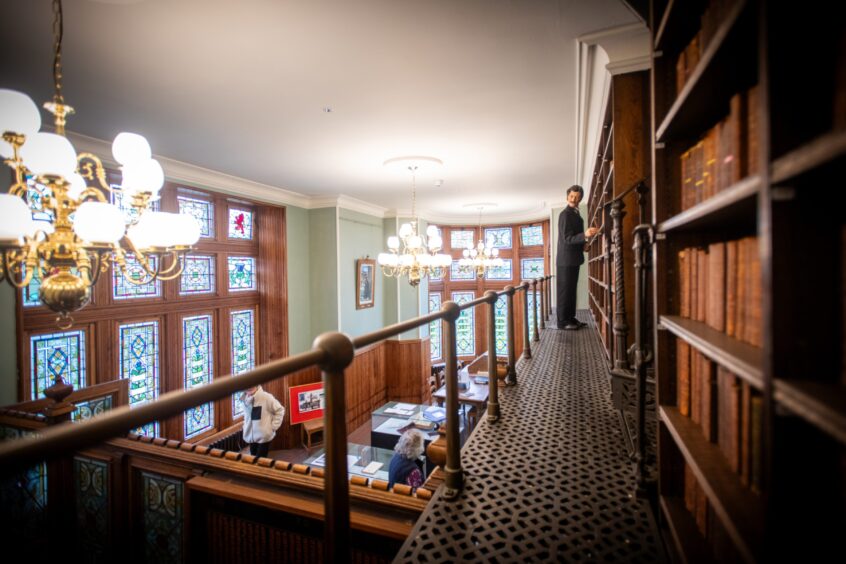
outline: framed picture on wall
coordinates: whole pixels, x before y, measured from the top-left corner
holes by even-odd
[[[356,309],[360,309],[373,307],[375,300],[375,259],[364,258],[356,260]]]

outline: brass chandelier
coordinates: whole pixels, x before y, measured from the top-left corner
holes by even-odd
[[[65,134],[66,117],[75,111],[65,103],[62,93],[61,51],[63,31],[61,0],[54,0],[54,97],[43,106],[54,116],[55,133],[40,132],[41,117],[35,103],[25,94],[0,88],[0,154],[14,171],[14,181],[7,194],[0,194],[0,278],[21,289],[40,277],[39,299],[49,308],[58,313],[57,326],[68,329],[74,321],[69,314],[85,307],[90,302],[92,285],[113,265],[130,284],[141,285],[156,280],[172,280],[181,275],[185,255],[199,238],[200,228],[196,220],[188,215],[151,211],[151,203],[157,200],[165,178],[161,165],[152,157],[149,144],[141,135],[120,132],[112,144],[113,157],[122,165],[121,196],[129,209],[127,215],[106,197],[111,192],[101,160],[90,152],[77,154]],[[135,261],[143,270],[142,277],[130,276],[127,264]],[[41,194],[33,194],[28,182],[34,182]]]
[[[377,260],[385,276],[400,278],[406,276],[411,286],[417,286],[425,276],[442,277],[445,269],[451,265],[452,259],[450,255],[438,253],[442,247],[442,240],[437,227],[432,225],[427,228],[426,237],[417,233],[418,218],[416,214],[416,175],[419,168],[427,166],[439,166],[443,163],[438,159],[431,157],[397,157],[384,162],[384,166],[402,166],[412,173],[412,222],[401,225],[397,236],[390,236],[386,242],[390,252],[378,254]]]
[[[491,206],[497,204],[477,204],[479,211],[479,239],[477,244],[474,248],[472,242],[468,243],[466,248],[462,251],[462,257],[458,262],[460,271],[467,273],[472,273],[478,278],[483,278],[488,270],[504,265],[504,261],[499,256],[499,249],[490,245],[486,245],[484,239],[481,219],[483,210],[485,206]]]

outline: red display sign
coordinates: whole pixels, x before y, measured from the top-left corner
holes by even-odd
[[[289,387],[291,414],[290,415],[290,422],[292,425],[316,419],[323,418],[325,404],[323,384],[322,382]]]

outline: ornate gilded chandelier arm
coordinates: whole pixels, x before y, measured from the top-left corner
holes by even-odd
[[[114,250],[114,256],[112,260],[115,268],[119,268],[121,274],[126,281],[134,285],[142,285],[147,284],[154,280],[158,274],[158,268],[155,270],[152,269],[143,254],[139,252],[129,238],[124,237],[123,242],[129,245],[134,255],[135,259],[141,267],[146,276],[137,279],[131,278],[127,270],[126,259],[126,254],[124,250],[119,247]]]
[[[25,140],[25,136],[10,132],[3,132],[3,139],[11,145],[13,149],[13,154],[12,158],[6,159],[5,163],[15,171],[15,182],[9,189],[10,194],[20,197],[24,197],[27,192],[27,188],[25,178],[26,167],[24,166],[19,154],[20,148],[23,144]]]
[[[97,181],[102,189],[108,192],[112,191],[106,179],[106,173],[101,161],[96,155],[86,152],[78,154],[77,160],[78,164],[78,171],[82,178],[89,181]],[[100,200],[105,202],[105,199]]]
[[[24,249],[19,251],[14,249],[8,250],[4,252],[3,259],[4,264],[3,268],[5,277],[10,284],[18,289],[22,289],[30,284],[38,266],[38,260],[37,243],[34,241],[29,241]],[[24,275],[21,281],[16,280],[15,274],[21,274],[21,264],[26,266]]]
[[[168,281],[176,279],[182,274],[184,267],[184,262],[183,260],[185,253],[184,251],[170,250],[171,263],[167,268],[159,271],[158,279],[164,281]],[[160,266],[164,262],[165,258],[163,255],[160,260]]]

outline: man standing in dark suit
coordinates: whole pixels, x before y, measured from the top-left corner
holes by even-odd
[[[576,306],[576,291],[580,265],[584,263],[584,256],[586,240],[596,234],[598,229],[593,226],[584,231],[584,223],[578,211],[578,206],[584,195],[582,187],[578,185],[573,185],[566,191],[567,207],[560,213],[558,221],[558,239],[556,261],[556,269],[557,325],[559,329],[574,330],[580,329],[585,324],[577,320],[575,316]]]

